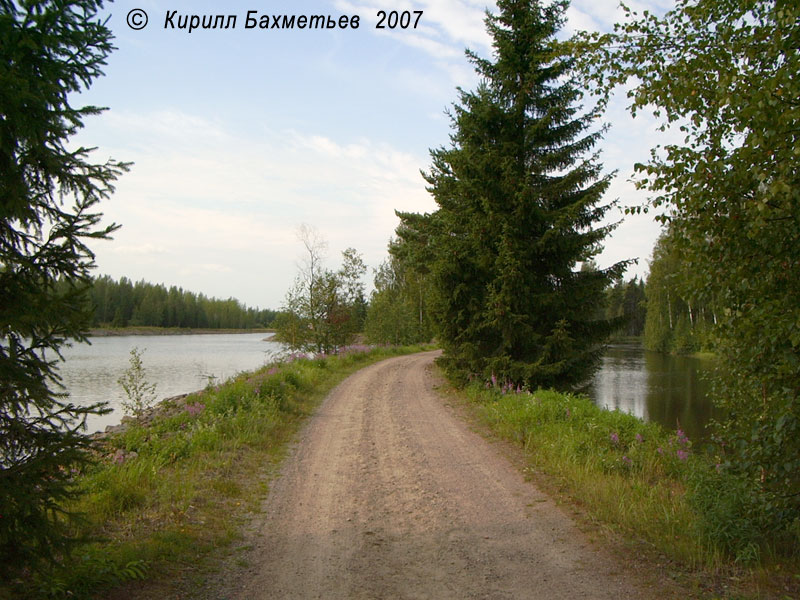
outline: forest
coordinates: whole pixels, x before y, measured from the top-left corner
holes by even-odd
[[[166,287],[162,284],[153,284],[142,280],[135,283],[125,277],[116,280],[105,275],[94,278],[88,299],[91,307],[92,327],[113,327],[144,326],[178,328],[247,329],[271,327],[277,312],[267,309],[250,308],[233,298],[223,300],[184,290],[175,286]]]

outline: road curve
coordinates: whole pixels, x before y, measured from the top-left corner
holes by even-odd
[[[632,575],[590,543],[566,515],[530,483],[493,447],[455,416],[434,389],[435,377],[430,370],[436,351],[386,360],[361,370],[337,386],[310,420],[272,487],[249,543],[248,567],[225,577],[225,597],[243,600],[307,598],[344,599],[574,599],[579,598],[610,599],[651,597]]]

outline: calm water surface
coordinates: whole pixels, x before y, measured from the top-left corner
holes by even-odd
[[[250,334],[212,334],[161,336],[128,336],[91,338],[92,345],[78,344],[64,350],[65,361],[60,369],[64,384],[74,403],[84,405],[107,400],[115,412],[89,420],[89,430],[96,431],[119,422],[123,415],[119,405],[125,394],[117,381],[129,366],[130,350],[137,346],[141,352],[147,381],[156,384],[156,394],[159,399],[203,389],[211,376],[224,381],[240,372],[256,370],[282,351],[281,344],[264,341],[269,333]],[[597,406],[630,413],[647,421],[655,421],[671,429],[682,428],[692,440],[700,441],[706,438],[705,426],[713,415],[706,378],[712,367],[711,361],[688,357],[677,357],[646,351],[638,344],[611,345],[602,360],[602,364],[587,391]]]
[[[77,344],[63,351],[65,359],[59,370],[66,388],[75,404],[85,405],[101,401],[108,401],[115,412],[90,419],[89,431],[103,430],[107,425],[117,424],[123,416],[119,401],[126,396],[117,381],[129,367],[130,350],[136,346],[142,353],[142,360],[147,382],[156,384],[155,394],[160,399],[205,388],[211,376],[224,380],[240,372],[254,370],[269,362],[273,356],[281,351],[281,344],[264,341],[270,334],[262,333],[249,334],[201,334],[195,335],[91,337],[91,345]]]
[[[620,344],[610,346],[602,360],[602,364],[588,390],[588,394],[598,406],[630,413],[646,421],[655,421],[674,431],[680,426],[692,440],[701,441],[708,437],[705,427],[715,413],[710,398],[708,377],[713,369],[713,361],[694,357],[672,356],[644,350],[639,344]]]

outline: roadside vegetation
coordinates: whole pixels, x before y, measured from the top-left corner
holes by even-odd
[[[678,347],[709,338],[719,367],[713,390],[714,401],[725,414],[713,432],[722,478],[705,481],[707,498],[721,485],[736,485],[739,504],[731,509],[731,520],[762,532],[763,545],[800,534],[800,284],[796,274],[800,265],[800,102],[800,43],[800,4],[774,0],[677,0],[674,8],[661,16],[626,8],[626,17],[608,34],[582,34],[573,43],[573,54],[585,76],[586,90],[597,90],[603,104],[614,90],[629,84],[630,113],[649,111],[661,122],[661,129],[677,132],[680,142],[652,149],[649,159],[635,165],[637,187],[650,193],[648,202],[631,210],[657,209],[667,236],[659,248],[668,259],[664,272],[666,320],[679,329],[671,336]],[[676,290],[687,307],[683,320],[676,319]],[[665,313],[651,302],[647,312],[653,319]],[[662,338],[651,330],[645,334],[650,340]]]
[[[799,563],[796,550],[800,545],[800,531],[780,528],[770,516],[768,505],[750,499],[747,480],[720,467],[719,458],[705,449],[695,447],[682,431],[671,432],[654,423],[646,423],[629,414],[601,409],[586,397],[549,391],[517,391],[498,381],[486,385],[472,384],[457,394],[469,399],[468,407],[499,436],[523,447],[531,477],[539,484],[574,503],[589,520],[643,546],[660,563],[666,558],[671,570],[693,581],[701,597],[756,597],[789,598],[800,592]]]
[[[81,497],[68,508],[83,515],[81,521],[72,525],[71,537],[87,541],[49,570],[0,584],[0,598],[12,592],[19,598],[103,597],[111,589],[132,580],[145,580],[132,586],[165,590],[185,583],[185,577],[203,577],[205,568],[238,536],[243,514],[257,510],[269,487],[270,465],[277,466],[289,440],[325,395],[341,380],[358,369],[388,357],[423,350],[422,346],[399,348],[342,347],[336,355],[312,359],[298,354],[172,403],[159,405],[151,419],[136,419],[123,431],[103,438],[97,448],[97,463],[74,475],[73,483]]]
[[[110,237],[119,225],[102,225],[98,207],[130,165],[116,160],[94,163],[92,149],[67,150],[86,119],[104,109],[69,104],[98,77],[114,47],[100,0],[0,0],[0,90],[0,125],[3,203],[0,227],[0,594],[19,583],[24,594],[85,596],[107,584],[196,567],[209,552],[236,537],[236,511],[255,504],[264,490],[249,468],[277,455],[302,418],[337,380],[378,354],[339,356],[364,330],[371,341],[406,343],[435,336],[445,350],[440,366],[479,400],[489,422],[527,448],[537,468],[551,474],[602,520],[634,533],[677,560],[709,570],[742,564],[763,570],[796,560],[800,543],[800,270],[800,50],[800,4],[776,0],[680,0],[662,16],[630,10],[610,34],[581,33],[567,42],[560,39],[568,1],[497,0],[497,14],[486,17],[494,51],[490,59],[466,52],[481,82],[474,91],[461,90],[452,110],[451,145],[431,150],[431,166],[424,175],[438,208],[430,214],[403,213],[369,307],[360,280],[366,268],[356,250],[347,249],[337,272],[323,267],[324,243],[312,230],[300,233],[308,255],[275,323],[278,339],[294,349],[332,358],[300,359],[236,379],[173,407],[147,427],[134,425],[105,441],[100,455],[81,425],[90,416],[109,412],[104,403],[78,407],[60,392],[57,356],[66,343],[86,341],[90,324],[241,328],[267,324],[274,314],[151,284],[91,278],[95,264],[90,242]],[[592,374],[608,337],[641,312],[640,283],[629,285],[615,311],[601,310],[604,297],[613,300],[629,260],[599,269],[593,262],[614,225],[605,220],[614,205],[604,199],[612,179],[597,160],[603,108],[614,90],[627,85],[631,113],[652,109],[664,129],[679,128],[683,142],[653,149],[649,161],[635,165],[637,185],[652,196],[632,213],[656,209],[665,227],[647,282],[647,345],[670,353],[712,349],[720,366],[713,399],[725,416],[715,427],[712,450],[698,454],[680,434],[668,434],[616,413],[596,411],[575,397],[521,390],[553,387],[568,393]],[[594,90],[599,103],[583,109]]]

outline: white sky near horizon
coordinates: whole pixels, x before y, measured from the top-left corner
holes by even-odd
[[[484,24],[484,11],[495,7],[480,0],[370,0],[211,2],[207,0],[121,0],[107,6],[117,49],[109,58],[104,75],[72,103],[110,107],[103,115],[88,118],[75,143],[98,148],[91,157],[98,163],[110,157],[135,164],[117,183],[115,195],[98,205],[105,221],[123,225],[112,240],[92,243],[98,267],[94,273],[172,285],[219,298],[234,297],[250,306],[278,309],[294,279],[303,250],[296,233],[302,223],[315,227],[328,243],[328,267],[338,267],[343,249],[354,246],[369,264],[368,286],[398,222],[394,211],[432,212],[437,208],[419,171],[430,169],[430,149],[449,145],[450,122],[444,111],[457,99],[456,87],[473,90],[478,81],[463,52],[467,47],[488,58],[492,52]],[[630,183],[634,163],[648,160],[650,148],[661,142],[655,121],[643,114],[631,120],[623,97],[615,99],[605,117],[612,127],[598,147],[606,171],[618,171],[605,200],[619,199],[620,206],[643,203],[645,196]],[[626,277],[643,276],[660,228],[650,215],[626,216],[614,208],[609,220],[624,221],[607,240],[597,262],[602,268],[622,259],[639,258]],[[263,14],[359,14],[362,22],[358,30],[246,30],[244,22],[248,9]],[[608,31],[622,14],[615,0],[573,0],[564,34],[580,29]],[[165,14],[176,9],[179,15],[237,14],[235,30],[165,30]],[[376,31],[377,11],[424,10],[417,30]],[[136,7],[148,12],[149,25],[139,32],[128,28],[125,16]],[[660,14],[674,5],[673,0],[638,0],[628,5]]]

